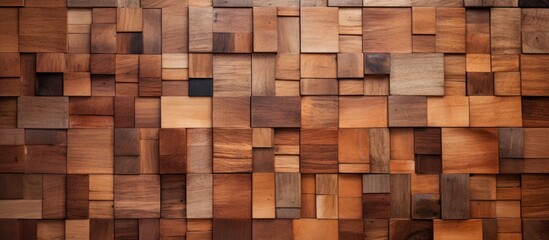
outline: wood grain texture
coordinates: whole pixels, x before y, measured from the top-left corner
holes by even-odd
[[[507,8],[492,8],[491,11],[491,20],[490,24],[491,30],[491,52],[495,54],[513,54],[520,53],[520,37],[521,25],[519,20],[521,16],[521,12],[519,9]]]
[[[412,44],[410,27],[412,26],[411,14],[411,9],[407,8],[363,8],[363,52],[380,52],[403,53],[410,53],[412,49]]]
[[[301,101],[300,97],[285,97],[263,96],[255,96],[251,98],[251,127],[299,127],[301,123]]]
[[[470,129],[448,128],[442,128],[442,164],[444,173],[496,173],[499,171],[498,164],[498,133],[496,129],[490,128],[476,128]],[[464,153],[457,145],[471,149]]]
[[[303,7],[301,15],[301,52],[338,52],[339,47],[338,36],[338,8],[315,8]],[[322,35],[318,33],[322,31]]]
[[[390,87],[390,91],[392,95],[444,95],[444,64],[443,55],[438,53],[428,54],[391,54]]]
[[[437,8],[436,13],[436,48],[437,52],[452,53],[462,53],[466,51],[466,40],[465,13],[465,9],[461,8]]]

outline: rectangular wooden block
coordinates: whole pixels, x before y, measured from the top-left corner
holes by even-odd
[[[142,31],[143,27],[142,8],[117,8],[117,32],[138,32]]]
[[[18,116],[17,126],[21,128],[68,128],[69,99],[65,97],[20,97],[18,100],[17,116]]]
[[[300,127],[301,121],[301,101],[300,97],[288,97],[254,96],[251,100],[251,123],[252,127]]]
[[[443,97],[427,97],[427,126],[450,127],[465,127],[469,126],[469,98],[462,96],[447,96]]]
[[[471,127],[488,127],[492,126],[501,127],[518,127],[522,126],[521,99],[517,97],[503,97],[481,96],[473,96],[469,98],[470,106],[470,123]],[[502,114],[506,116],[505,118],[501,118]]]
[[[465,12],[465,8],[436,8],[436,52],[453,53],[462,53],[466,51],[466,35]]]
[[[498,133],[496,129],[490,128],[473,128],[469,129],[451,128],[442,128],[442,164],[444,173],[499,173],[498,158]],[[469,149],[469,151],[462,151],[463,148]]]
[[[422,126],[427,126],[427,97],[417,96],[389,96],[388,99],[388,109],[389,127],[399,127]]]
[[[18,32],[18,9],[14,8],[2,8],[0,11],[0,18],[1,22],[0,27],[2,29],[0,32],[0,52],[18,52],[19,48],[18,43],[19,39]]]
[[[91,53],[117,53],[116,24],[108,23],[95,23],[91,25]]]
[[[301,15],[301,51],[310,53],[315,52],[338,52],[339,47],[338,28],[338,8],[331,8],[327,7],[323,8],[313,8],[303,7]]]
[[[164,128],[206,128],[212,126],[212,99],[208,97],[161,97],[161,126]]]
[[[159,129],[159,152],[160,156],[159,161],[159,172],[162,174],[167,174],[186,173],[186,167],[187,163],[186,158],[187,157],[186,130],[184,129]]]
[[[250,55],[242,54],[235,54],[231,55],[227,54],[217,54],[213,56],[213,67],[214,89],[214,96],[251,96],[251,78],[252,74],[251,70],[252,60]]]
[[[549,92],[549,85],[544,80],[543,76],[547,75],[548,71],[545,67],[549,62],[549,55],[534,55],[521,55],[521,79],[522,95],[529,96],[538,96],[547,95]]]
[[[172,174],[168,175],[161,175],[161,218],[184,218],[186,215],[186,177],[183,175],[179,175]]]
[[[441,210],[443,219],[468,219],[470,215],[469,216],[470,203],[469,178],[468,174],[443,174],[440,179],[441,193]]]
[[[441,128],[414,128],[414,154],[441,154]]]
[[[19,11],[19,50],[23,52],[65,52],[67,44],[67,12],[66,8],[24,8]]]
[[[186,195],[187,199],[187,218],[191,219],[198,218],[212,218],[213,214],[213,206],[212,208],[213,200],[213,174],[188,174],[187,177]]]
[[[142,17],[143,21],[142,25],[143,31],[143,53],[148,54],[160,54],[162,49],[162,38],[161,40],[162,32],[161,34],[162,28],[162,9],[142,9]]]
[[[252,131],[250,128],[244,129],[215,128],[213,132],[213,171],[221,173],[232,172],[252,172]]]
[[[388,122],[387,109],[387,98],[382,96],[370,97],[360,97],[339,97],[339,128],[362,128],[383,127],[387,127]]]
[[[245,128],[250,126],[250,97],[213,97],[213,127],[230,127]]]
[[[84,219],[89,218],[89,175],[67,175],[67,181],[67,217],[69,219]]]
[[[114,166],[113,148],[114,138],[112,129],[72,129],[68,131],[67,138],[67,173],[80,174],[99,173],[112,174]]]
[[[156,218],[160,217],[160,180],[159,176],[150,175],[122,176],[117,175],[114,179],[114,191],[115,197],[114,206],[114,214],[116,218]],[[134,186],[140,186],[139,190],[132,187]]]
[[[250,174],[216,174],[214,177],[213,189],[214,189],[213,201],[214,211],[214,218],[225,218],[242,219],[251,218],[252,190],[251,183],[252,183]]]
[[[411,30],[412,22],[412,14],[410,8],[363,8],[363,52],[379,52],[402,53],[408,53],[412,52],[412,34]]]
[[[340,53],[337,55],[338,67],[338,78],[362,78],[364,74],[364,70],[363,55],[362,53]]]
[[[434,226],[433,230],[434,238],[444,240],[455,240],[464,238],[473,239],[483,239],[483,221],[479,219],[471,219],[469,220],[434,220],[433,225]]]
[[[335,54],[302,54],[300,60],[301,78],[337,78],[337,60]]]
[[[413,34],[436,34],[436,25],[435,12],[435,8],[431,7],[416,7],[412,9],[412,30]]]
[[[162,8],[162,53],[181,53],[188,52],[188,8],[182,7],[175,7],[171,8]]]
[[[301,172],[314,173],[333,173],[337,172],[338,132],[336,128],[320,128],[316,129],[301,129],[300,151],[301,153]]]
[[[254,52],[277,52],[277,9],[273,7],[255,7],[253,10],[253,38]]]
[[[275,173],[254,173],[252,176],[252,182],[253,190],[252,197],[253,195],[252,204],[252,218],[275,218]]]
[[[443,54],[437,53],[417,53],[413,54],[391,54],[390,83],[390,91],[392,95],[444,95],[444,61]]]

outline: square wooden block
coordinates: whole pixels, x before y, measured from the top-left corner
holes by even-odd
[[[212,112],[213,118],[213,128],[221,127],[242,128],[248,128],[250,125],[250,97],[213,97],[213,108]]]
[[[214,191],[213,196],[214,218],[239,219],[251,218],[252,202],[252,180],[250,174],[214,174],[213,187]]]
[[[327,52],[338,52],[339,47],[338,36],[338,8],[328,7],[316,7],[312,8],[308,7],[301,8],[301,51],[310,53],[314,52],[318,53]]]
[[[65,52],[67,47],[67,8],[24,8],[19,11],[19,50],[22,52]]]
[[[339,97],[339,128],[364,128],[387,127],[387,97],[366,97],[364,96],[360,97]]]
[[[338,96],[309,96],[307,97],[301,97],[301,113],[302,117],[301,122],[301,126],[304,128],[319,128],[334,127],[338,127]],[[323,81],[322,79],[317,81]]]
[[[215,128],[213,132],[213,168],[214,172],[252,172],[252,132],[251,128],[239,129],[219,128]]]
[[[206,97],[188,97],[183,96],[179,97],[161,97],[161,124],[162,128],[208,128],[212,126],[212,98]]]
[[[419,96],[388,96],[389,112],[389,127],[402,127],[427,126],[427,97]]]
[[[134,176],[115,175],[114,180],[114,216],[117,218],[160,218],[160,177],[157,175],[132,175]],[[136,186],[140,186],[137,189]]]
[[[112,129],[70,129],[67,134],[67,172],[71,174],[94,174],[99,173],[108,174],[112,174],[114,169],[114,135]]]
[[[391,57],[390,84],[390,91],[391,95],[444,95],[444,56],[440,53],[415,53],[413,54],[392,54]]]
[[[498,133],[497,129],[489,128],[474,128],[470,129],[464,128],[442,128],[442,164],[444,173],[499,173],[498,138]],[[464,152],[463,149],[469,149]]]
[[[412,53],[412,33],[411,29],[412,25],[412,12],[410,8],[363,8],[363,52],[379,52],[402,53]]]

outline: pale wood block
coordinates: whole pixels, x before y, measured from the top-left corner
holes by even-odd
[[[191,219],[198,218],[212,218],[213,214],[213,174],[187,174],[187,184],[186,188],[187,194],[187,218]]]
[[[387,97],[339,97],[339,128],[364,128],[387,127]]]
[[[300,59],[301,65],[301,78],[337,78],[337,62],[335,54],[302,54]]]
[[[253,128],[253,134],[252,138],[253,142],[252,146],[255,148],[270,148],[274,146],[274,132],[272,128]]]
[[[338,33],[338,8],[320,7],[311,8],[307,7],[301,8],[301,51],[309,53],[314,52],[338,52],[339,45],[338,40],[339,40]]]
[[[203,7],[202,6],[198,7],[193,6],[189,8],[189,52],[211,52],[213,45],[213,8],[207,6]]]
[[[274,7],[253,7],[253,44],[254,52],[277,52],[277,43],[278,39],[277,34],[277,9]]]
[[[445,240],[472,239],[482,239],[483,233],[482,224],[482,220],[478,219],[462,220],[441,220],[435,219],[433,226],[434,239]]]
[[[491,72],[491,59],[490,54],[466,54],[466,71],[469,72]]]
[[[339,34],[358,35],[362,35],[362,9],[358,8],[339,8]],[[341,48],[340,51],[341,53]]]
[[[491,128],[442,128],[442,167],[444,173],[499,173],[498,139],[498,133],[497,129]],[[468,151],[463,151],[463,149],[468,149]]]
[[[349,52],[354,53],[363,51],[362,46],[363,45],[362,40],[362,36],[344,35],[339,35],[339,52],[343,53],[345,52]]]
[[[285,80],[300,80],[300,54],[280,54],[280,53],[276,55],[276,70],[275,75],[276,79]]]
[[[276,94],[275,78],[276,74],[276,55],[274,54],[264,53],[266,54],[252,54],[252,96],[272,96]]]
[[[277,32],[278,38],[277,46],[278,48],[278,53],[287,54],[300,54],[300,17],[281,17],[277,19],[278,34]]]
[[[184,69],[188,68],[188,54],[182,54],[175,53],[171,54],[162,54],[162,68],[166,69]]]
[[[336,195],[316,195],[316,214],[318,219],[337,219],[338,217],[338,196]]]
[[[470,200],[496,200],[496,175],[470,175]]]
[[[117,32],[139,32],[143,30],[143,25],[142,8],[117,8]]]
[[[89,224],[89,220],[87,219],[85,220],[66,220],[65,223],[65,238],[68,240],[89,239],[90,233]]]
[[[67,172],[74,174],[82,174],[97,173],[112,174],[114,169],[114,151],[113,147],[114,143],[113,129],[70,129],[67,133]]]
[[[275,218],[275,177],[274,173],[254,173],[252,176],[252,197],[252,218]]]
[[[298,173],[300,169],[299,158],[299,156],[291,155],[275,155],[274,160],[274,170],[275,172]]]
[[[368,7],[378,7],[382,6],[395,7],[408,7],[412,6],[412,0],[363,0],[363,6]]]
[[[444,95],[444,55],[440,53],[417,53],[413,54],[391,54],[390,83],[390,91],[391,95]]]
[[[522,127],[521,101],[520,97],[504,97],[482,96],[469,96],[470,108],[470,126],[475,127]]]
[[[427,97],[427,122],[428,126],[445,127],[469,127],[469,98],[464,96],[447,96],[443,97]]]
[[[161,124],[162,128],[208,128],[212,126],[212,98],[206,97],[161,97]]]
[[[188,62],[189,68],[189,77],[192,78],[212,78],[213,76],[213,58],[212,54],[189,54],[189,58]]]
[[[252,59],[250,54],[215,54],[213,57],[213,76],[214,80],[213,87],[214,91],[213,95],[222,97],[251,96]]]
[[[162,53],[183,53],[188,52],[188,38],[189,34],[188,27],[188,8],[184,7],[172,7],[168,8],[162,8]]]
[[[89,200],[114,200],[113,188],[114,180],[113,175],[89,175]]]
[[[0,200],[0,209],[3,209],[0,212],[0,218],[11,219],[42,219],[42,200],[26,200],[20,199],[22,200]]]

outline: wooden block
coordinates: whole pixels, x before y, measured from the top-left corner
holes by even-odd
[[[466,54],[466,71],[469,72],[490,72],[491,70],[491,61],[490,54]]]
[[[159,172],[162,174],[169,174],[186,173],[186,158],[187,154],[186,133],[185,129],[159,129],[159,152],[160,156],[159,163]]]
[[[336,55],[332,54],[301,54],[301,78],[337,78],[337,66]]]
[[[297,17],[281,17],[277,19],[277,29],[278,31],[277,36],[278,40],[277,45],[278,49],[278,53],[289,54],[300,54],[300,19]]]
[[[426,155],[416,154],[415,157],[415,172],[419,174],[432,173],[441,173],[442,171],[442,163],[441,156],[439,155]]]
[[[390,147],[389,133],[388,129],[381,128],[379,129],[370,129],[369,133],[370,139],[370,156],[369,154],[370,162],[370,169],[372,173],[389,173]]]
[[[115,121],[115,127],[122,127],[133,128],[135,125],[135,104],[134,97],[116,97],[114,101]]]
[[[470,175],[470,200],[496,200],[496,177],[493,175]]]
[[[253,45],[254,52],[277,52],[277,9],[273,7],[253,7]]]
[[[214,96],[251,96],[251,59],[250,55],[246,55],[242,54],[238,55],[216,54],[213,58],[213,62],[214,92]]]
[[[189,72],[189,78],[211,78],[213,77],[213,73],[212,60],[213,62],[212,54],[189,54],[188,58],[189,58],[188,62]]]
[[[545,45],[547,45],[546,39],[548,35],[549,28],[543,26],[547,21],[546,19],[548,12],[543,9],[525,9],[522,13],[522,53],[549,53],[549,48]]]
[[[252,230],[252,235],[253,239],[263,239],[284,240],[292,240],[292,220],[280,219],[270,220],[266,220],[260,219],[262,220],[253,220],[252,225],[253,229]]]
[[[229,239],[235,239],[252,240],[252,223],[251,219],[214,219],[213,224],[213,233],[212,235],[214,240]]]
[[[339,128],[354,128],[387,127],[387,97],[339,97]]]
[[[139,221],[135,219],[118,219],[116,220],[115,221],[115,238],[138,238],[139,230]]]
[[[138,54],[143,53],[143,37],[141,32],[120,32],[118,33],[117,34],[117,52],[120,53],[131,53]]]
[[[435,34],[436,32],[435,25],[436,27],[435,12],[435,8],[431,7],[413,7],[412,10],[412,34]]]
[[[339,48],[340,52],[362,52],[362,37],[360,36],[344,35],[340,35],[339,38]]]
[[[0,191],[0,199],[23,199],[23,185],[24,175],[20,174],[1,174],[0,177],[0,186],[2,187]]]
[[[115,199],[114,210],[115,217],[119,218],[156,218],[160,217],[160,177],[151,175],[127,176],[120,176],[116,175],[114,179],[114,189]],[[141,186],[138,191],[130,186],[136,186],[137,185]]]
[[[431,194],[412,194],[412,219],[435,219],[440,218],[440,195],[435,193]]]
[[[472,219],[468,220],[434,220],[434,239],[448,240],[459,239],[463,238],[476,239],[482,239],[483,233],[482,220],[478,219]]]
[[[116,59],[115,54],[92,54],[90,58],[90,73],[93,74],[115,74],[116,72]]]
[[[469,54],[489,54],[491,49],[490,48],[490,13],[488,9],[470,9],[466,11],[466,26],[467,30],[466,39],[466,52]]]
[[[491,32],[491,50],[492,54],[516,54],[521,52],[521,42],[520,38],[521,30],[521,25],[519,20],[521,17],[521,13],[520,9],[512,8],[493,8],[491,11],[491,20],[490,24]]]
[[[91,96],[91,81],[90,74],[86,72],[68,72],[64,74],[63,92],[65,96]]]
[[[5,173],[23,173],[25,170],[25,145],[13,146],[7,145],[5,146],[0,146],[0,150],[1,150],[3,154],[0,158],[0,164],[2,168],[0,172]]]
[[[64,221],[60,220],[44,220],[40,221],[36,221],[36,233],[37,239],[48,239],[65,238],[65,225]]]
[[[65,221],[65,233],[66,239],[72,239],[70,240],[81,239],[85,239],[89,238],[90,234],[89,224],[89,220],[69,220]]]
[[[143,31],[143,53],[148,54],[161,54],[162,44],[161,38],[162,36],[161,30],[162,22],[162,13],[161,9],[142,9],[142,17],[143,21],[142,25]]]
[[[465,127],[469,126],[469,98],[465,97],[457,96],[447,96],[442,98],[438,97],[427,97],[427,126],[448,127]]]
[[[67,29],[66,25],[67,21],[67,10],[64,8],[23,8],[19,13],[20,20],[19,25],[19,51],[26,52],[65,52],[67,43]]]
[[[441,197],[441,210],[443,219],[468,219],[469,217],[470,202],[469,201],[470,197],[469,184],[469,176],[466,174],[442,174],[440,179]]]
[[[369,131],[366,129],[338,129],[338,163],[369,163]]]
[[[162,128],[197,128],[212,127],[212,99],[205,97],[161,97],[162,121]]]
[[[511,95],[513,96],[520,95],[521,79],[519,72],[494,72],[494,95],[502,95],[507,96]]]
[[[337,81],[339,89],[339,94],[342,95],[364,95],[364,80],[362,79],[347,79],[343,81]]]
[[[187,173],[211,173],[212,167],[212,151],[211,151],[213,143],[212,142],[212,129],[187,129]]]
[[[486,73],[478,72],[467,72],[467,95],[472,96],[494,96],[494,86],[493,73],[485,72]]]
[[[65,71],[68,72],[89,72],[89,67],[90,55],[88,54],[67,54],[65,57],[65,64],[66,62]]]
[[[116,23],[117,19],[117,10],[113,8],[95,8],[93,9],[92,10],[92,22],[95,24],[112,23]]]
[[[543,147],[542,147],[541,143],[543,143],[547,137],[547,130],[539,128],[527,128],[523,130],[524,134],[524,149],[523,158],[546,158],[549,154],[548,149]]]
[[[245,128],[250,126],[250,97],[213,97],[213,127],[230,127]]]
[[[116,24],[105,23],[97,24],[95,23],[91,25],[91,53],[116,53],[117,49],[116,42],[117,44],[116,37],[117,37],[116,30]]]
[[[0,207],[5,210],[0,213],[0,217],[7,219],[15,219],[19,218],[26,219],[38,219],[42,218],[42,200],[30,200],[23,199],[19,200],[0,200]]]
[[[64,73],[37,73],[36,76],[36,84],[35,82],[36,89],[35,91],[37,96],[63,96],[63,83]]]
[[[229,9],[219,8],[214,8],[214,16],[216,16],[213,26],[213,52],[228,53],[247,53],[252,52],[252,9],[240,8]]]
[[[36,66],[36,72],[64,72],[65,68],[65,54],[61,53],[37,53]]]
[[[161,175],[161,216],[164,218],[184,218],[186,215],[186,193],[184,189],[186,188],[186,177],[183,175]]]
[[[522,94],[528,96],[539,96],[546,95],[549,91],[549,86],[543,80],[543,76],[547,74],[547,69],[543,68],[549,61],[549,57],[546,55],[521,55],[521,66]]]
[[[275,189],[276,207],[279,208],[299,208],[301,205],[301,175],[297,173],[276,173],[275,178]]]
[[[143,30],[143,25],[142,8],[117,8],[117,32],[139,32]]]
[[[213,96],[213,79],[189,79],[188,84],[188,95],[192,97],[196,96],[197,97],[209,97]]]
[[[390,194],[382,193],[375,193],[370,194],[363,194],[362,200],[363,204],[363,218],[371,218],[375,219],[382,218],[389,218],[391,214],[391,209],[390,205],[391,201],[390,198]]]
[[[375,238],[388,239],[389,237],[389,224],[388,219],[364,219],[363,223],[364,229],[363,227],[365,237],[368,239],[377,239]]]
[[[391,209],[391,217],[396,218],[409,218],[411,214],[410,205],[411,207],[410,200],[410,188],[411,190],[410,181],[410,174],[393,174],[390,175]]]
[[[524,127],[544,127],[549,126],[549,122],[546,117],[549,113],[545,110],[547,105],[549,107],[549,101],[547,98],[537,97],[523,97],[522,101],[523,117],[523,123]]]
[[[542,237],[548,234],[549,224],[549,222],[546,220],[530,219],[526,219],[524,220],[523,221],[523,237],[526,239],[531,239],[540,240],[544,238]]]
[[[71,115],[114,115],[113,102],[113,97],[91,97],[89,98],[71,98],[69,108]]]
[[[435,35],[414,35],[412,36],[413,44],[413,52],[416,53],[433,53],[436,51],[435,48],[436,40]]]
[[[213,187],[212,183],[213,179],[211,174],[187,174],[187,188],[186,186],[187,194],[186,192],[187,199],[187,218],[211,218],[213,213],[213,206],[212,208],[213,200]]]
[[[414,149],[415,154],[441,154],[441,133],[440,128],[416,128],[414,132]]]
[[[68,98],[58,97],[20,97],[18,100],[18,106],[17,110],[18,122],[17,126],[20,128],[68,128],[68,119],[69,105]]]
[[[364,174],[363,176],[362,193],[368,194],[373,193],[390,193],[390,175],[386,174]]]
[[[189,52],[211,52],[213,45],[213,36],[212,32],[213,20],[213,9],[210,7],[193,7],[195,6],[189,8]]]
[[[160,222],[160,236],[163,237],[185,237],[186,235],[186,220],[184,219],[161,219]]]
[[[112,219],[90,219],[90,224],[89,226],[90,230],[90,234],[89,236],[90,240],[109,239],[113,239],[115,234],[114,232],[115,228],[114,223],[116,222]]]
[[[363,8],[363,48],[364,52],[380,52],[403,53],[408,53],[412,52],[412,38],[410,29],[412,25],[411,8]]]
[[[466,46],[465,42],[466,38],[465,9],[463,8],[436,8],[436,52],[453,53],[462,53],[466,51]]]
[[[522,216],[525,218],[544,218],[548,213],[548,209],[546,204],[542,204],[543,200],[547,197],[549,192],[544,188],[542,186],[547,183],[548,178],[545,176],[537,174],[528,175],[524,175],[522,179]]]
[[[304,128],[317,128],[338,127],[338,97],[303,97],[301,103],[301,110],[302,114],[301,125]]]
[[[336,239],[338,238],[338,220],[328,220],[306,219],[293,220],[293,235],[294,239],[317,239],[321,238]]]
[[[188,51],[188,12],[188,8],[179,7],[177,8],[162,8],[162,53],[183,53]]]
[[[252,193],[253,197],[252,202],[252,218],[275,218],[275,177],[274,173],[254,173],[252,176],[252,187],[253,185]]]
[[[89,211],[88,213],[89,205],[89,175],[68,175],[67,178],[67,216],[68,219],[84,219],[89,218]]]
[[[392,54],[391,57],[390,89],[391,95],[444,95],[444,65],[443,54],[436,53],[428,54]],[[424,80],[426,79],[431,79],[428,81]],[[424,66],[430,66],[427,68]]]
[[[413,220],[390,220],[389,229],[391,239],[398,239],[415,238],[413,237],[420,238],[418,237],[432,238],[433,232],[433,224],[431,221]]]
[[[470,97],[470,125],[476,127],[490,126],[509,127],[520,127],[522,124],[521,103],[521,99],[517,97],[503,97],[481,96]],[[506,115],[506,118],[497,118],[501,115]]]
[[[18,32],[18,9],[14,8],[2,8],[0,11],[1,12],[0,17],[1,22],[0,27],[3,31],[0,31],[0,52],[18,52],[18,43],[19,39]],[[5,3],[1,4],[5,6]]]
[[[251,106],[252,110],[251,117],[251,121],[252,127],[299,127],[301,120],[301,104],[300,97],[284,97],[262,96],[254,96],[251,100]]]
[[[275,77],[276,63],[276,59],[274,54],[252,54],[252,95],[257,96],[271,96],[275,95]]]
[[[213,203],[214,209],[214,218],[233,218],[240,219],[251,218],[252,191],[251,186],[251,174],[216,174],[214,177],[214,181],[213,185],[214,193]]]
[[[274,148],[254,148],[252,151],[253,172],[259,172],[257,173],[266,172],[275,172],[275,161]],[[279,159],[278,163],[283,163],[280,165],[284,166],[284,169],[287,169],[287,167],[294,171],[299,171],[299,158],[295,161],[295,156],[279,156],[279,158],[282,157],[282,161]]]
[[[139,55],[127,54],[117,54],[115,58],[116,64],[115,75],[116,73],[116,82],[138,82],[138,76],[139,64],[138,66],[139,59]]]
[[[365,72],[365,74],[389,74],[390,72],[390,54],[382,53],[367,53],[369,54],[364,54]]]
[[[362,35],[362,13],[361,9],[357,8],[340,8],[338,14],[339,12],[339,34]],[[341,48],[340,51],[341,53]]]
[[[301,156],[301,172],[314,173],[332,173],[337,172],[337,155],[338,133],[336,128],[323,128],[321,129],[301,129],[301,136],[300,146]]]
[[[313,8],[303,7],[301,14],[301,51],[309,53],[314,52],[338,52],[339,45],[338,40],[338,8]],[[318,33],[322,31],[322,35]]]
[[[276,79],[293,80],[298,80],[300,77],[300,54],[276,54],[276,71],[275,73]]]
[[[274,132],[272,128],[253,128],[253,135],[252,140],[253,138],[253,144],[252,144],[254,148],[270,148],[274,146]]]
[[[362,53],[338,53],[337,58],[338,63],[337,76],[339,78],[362,78],[364,74],[364,70],[363,55]]]
[[[404,126],[427,126],[427,98],[419,96],[390,96],[388,101],[389,107],[388,113],[389,115],[389,126],[393,127]]]
[[[31,142],[32,139],[26,140],[25,133],[27,132],[23,129],[19,129],[13,128],[15,129],[4,128],[6,129],[0,129],[0,145],[25,145],[27,141]],[[31,130],[26,130],[29,131],[33,131]]]
[[[442,163],[444,173],[498,173],[498,134],[496,129],[464,129],[442,128]],[[470,150],[465,152],[458,149],[466,148]]]
[[[456,54],[446,54],[444,58],[444,63],[445,85],[446,95],[455,95],[464,96],[466,91],[466,87],[465,80],[466,80],[465,73],[465,56]]]
[[[213,168],[214,172],[224,173],[225,172],[252,172],[252,129],[240,129],[216,128],[213,132]]]
[[[43,199],[42,204],[43,205],[42,216],[43,218],[56,219],[60,219],[65,218],[66,214],[66,179],[65,175],[44,175],[43,178],[42,195]]]
[[[413,129],[409,128],[394,128],[390,130],[390,156],[392,160],[410,160],[414,158],[414,133]]]
[[[75,174],[102,173],[108,174],[113,172],[113,131],[109,129],[72,129],[68,131],[67,140],[67,172]]]

